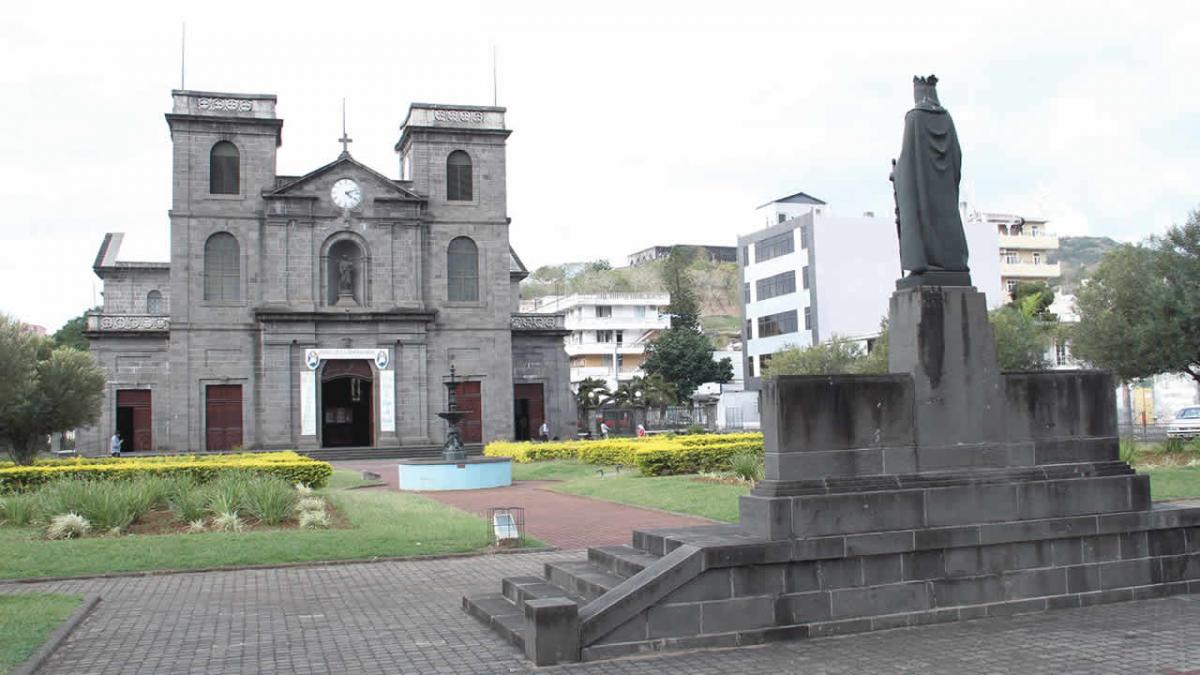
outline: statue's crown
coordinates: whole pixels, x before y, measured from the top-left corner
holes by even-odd
[[[936,87],[938,80],[937,76],[932,74],[927,77],[913,76],[914,96],[914,100],[916,107],[922,109],[940,111],[942,108],[937,94]]]

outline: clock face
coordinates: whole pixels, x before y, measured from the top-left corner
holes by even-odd
[[[356,182],[350,179],[340,179],[333,184],[331,191],[331,197],[333,202],[339,207],[343,209],[351,209],[356,207],[362,202],[362,196],[360,188]]]

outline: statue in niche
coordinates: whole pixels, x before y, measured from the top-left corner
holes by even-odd
[[[338,287],[339,295],[353,295],[353,285],[354,263],[349,255],[342,255],[338,261],[337,265],[338,279]]]
[[[891,164],[901,265],[910,274],[896,283],[901,287],[923,285],[969,286],[968,250],[959,209],[959,189],[962,156],[954,124],[947,110],[940,104],[936,90],[937,77],[913,77],[915,107],[906,114],[901,154]]]

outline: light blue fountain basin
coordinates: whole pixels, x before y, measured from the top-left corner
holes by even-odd
[[[510,486],[512,482],[512,462],[510,458],[498,457],[476,457],[463,460],[452,461],[440,460],[407,460],[399,462],[398,470],[399,480],[399,489],[410,491],[433,491],[481,489]]]

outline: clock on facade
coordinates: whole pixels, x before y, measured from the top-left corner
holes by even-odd
[[[350,179],[340,179],[334,183],[331,189],[331,197],[333,202],[339,207],[345,209],[351,209],[356,207],[362,202],[362,196],[360,188],[356,182]]]

